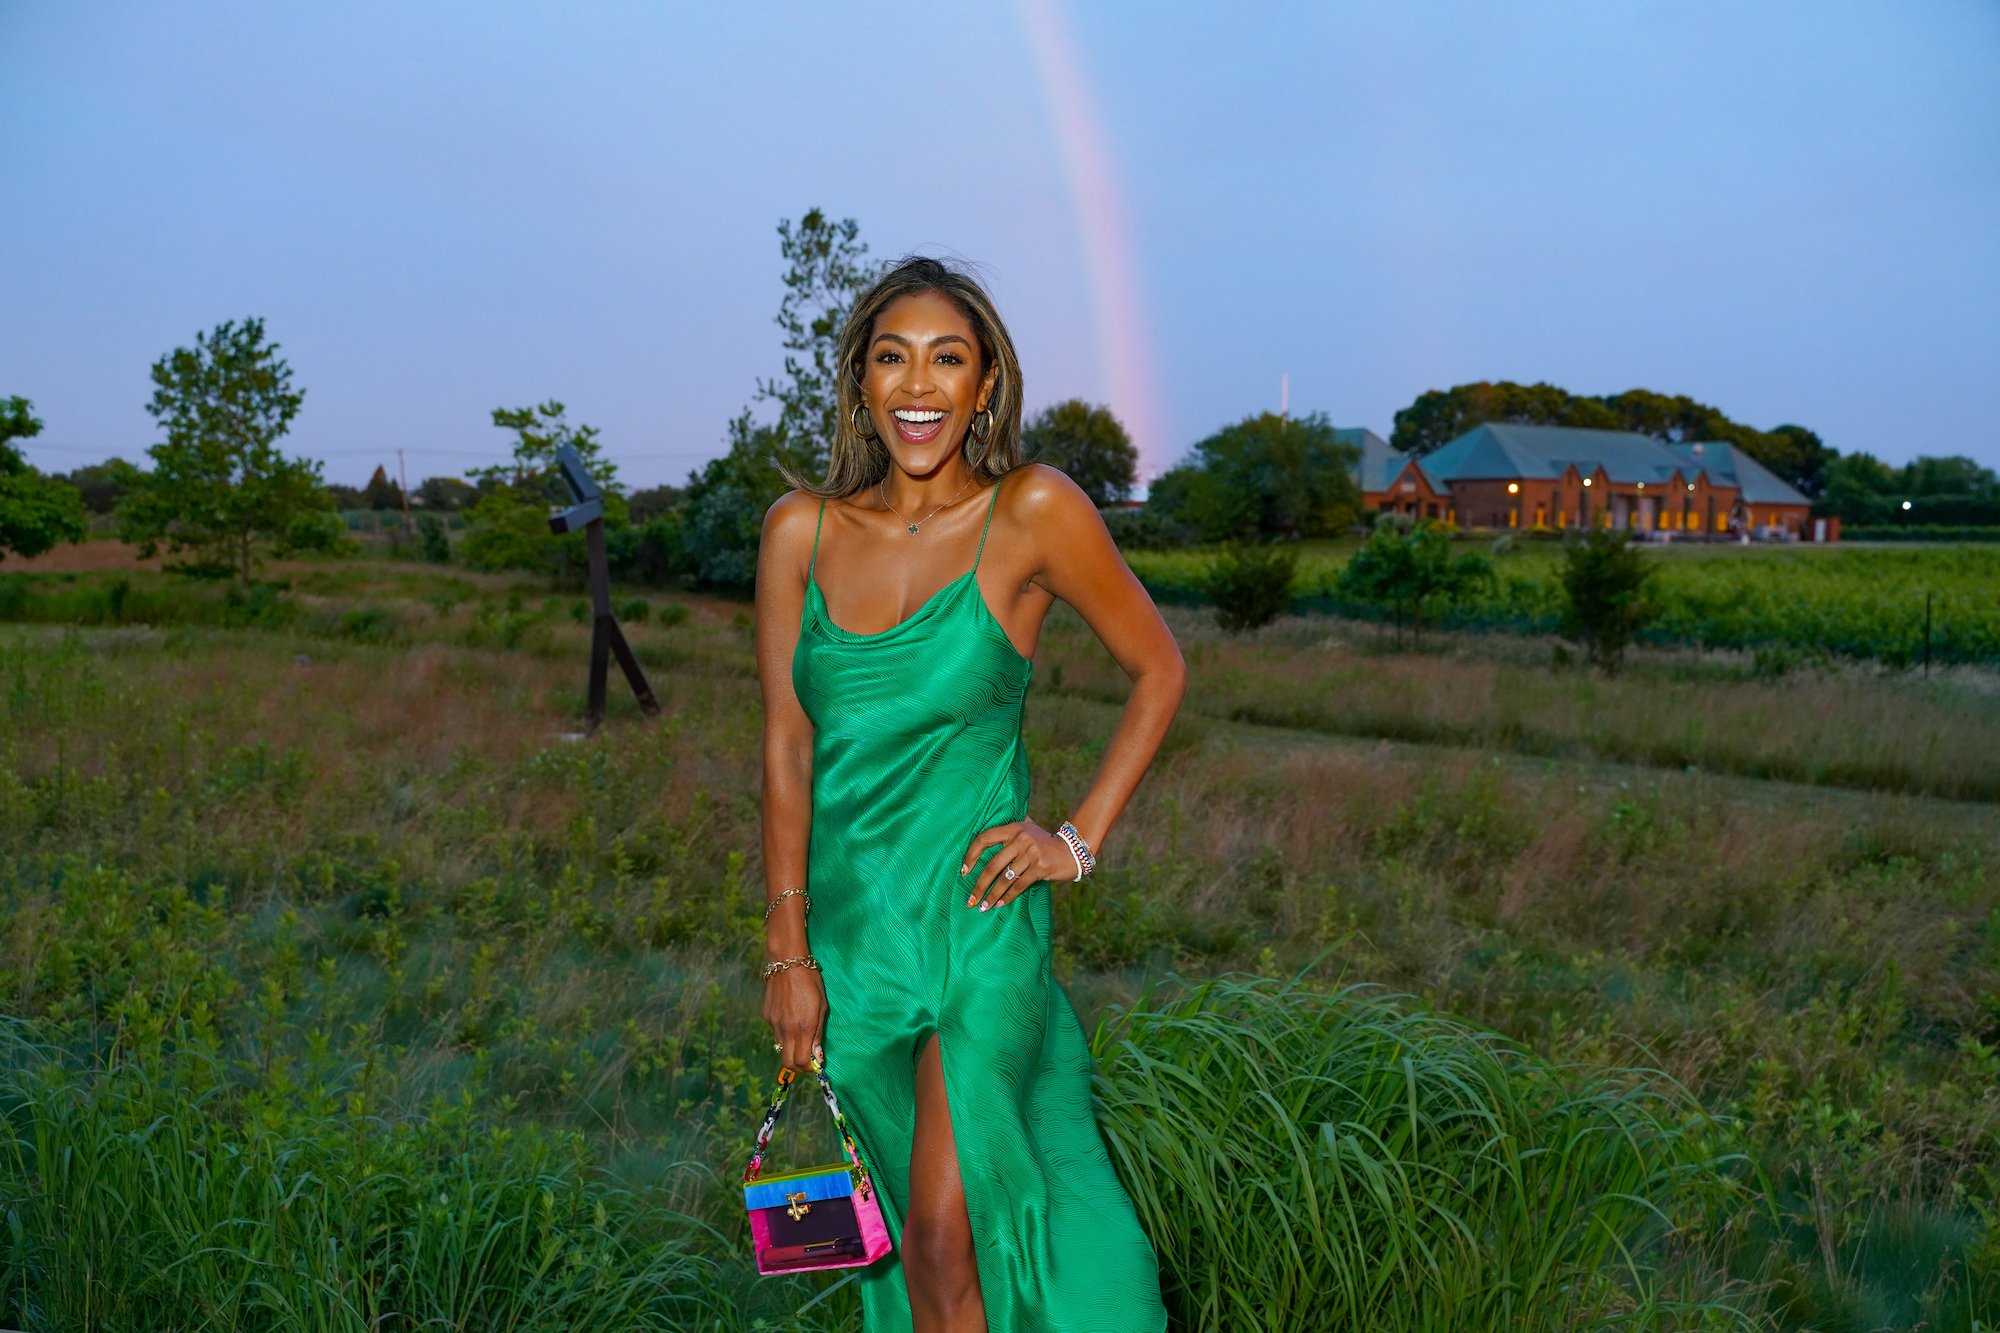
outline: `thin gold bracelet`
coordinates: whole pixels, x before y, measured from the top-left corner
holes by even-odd
[[[801,895],[803,900],[802,905],[805,911],[809,916],[810,908],[810,896],[804,888],[792,887],[784,890],[769,901],[764,914],[764,921],[767,925],[774,909],[786,898],[795,894]]]

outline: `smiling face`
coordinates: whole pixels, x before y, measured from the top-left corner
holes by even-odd
[[[998,372],[998,365],[984,368],[974,326],[953,300],[938,291],[926,290],[897,297],[877,314],[863,358],[861,398],[874,421],[876,433],[905,471],[921,476],[931,472],[961,446],[974,414],[987,406]]]

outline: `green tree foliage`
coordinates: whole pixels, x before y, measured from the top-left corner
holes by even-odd
[[[1210,560],[1206,573],[1206,591],[1216,610],[1219,627],[1233,634],[1263,626],[1290,608],[1298,555],[1296,546],[1265,542],[1232,542]]]
[[[387,475],[383,465],[378,464],[363,490],[364,506],[371,510],[384,510],[401,509],[403,501],[400,488]]]
[[[1053,465],[1068,475],[1099,507],[1128,497],[1137,480],[1137,450],[1125,429],[1108,408],[1073,399],[1046,407],[1022,431],[1025,457]]]
[[[648,523],[673,512],[680,502],[683,493],[681,488],[663,484],[635,491],[629,498],[628,505],[631,522],[636,525]]]
[[[1420,521],[1409,526],[1379,521],[1369,539],[1341,569],[1334,583],[1334,594],[1389,610],[1400,634],[1406,626],[1419,632],[1434,615],[1454,600],[1471,596],[1494,579],[1491,562],[1476,554],[1454,555],[1450,527],[1435,521]]]
[[[1340,441],[1324,413],[1294,419],[1264,412],[1227,427],[1195,445],[1190,460],[1170,470],[1149,488],[1148,505],[1204,542],[1259,537],[1314,537],[1334,534],[1357,522],[1362,502],[1352,474],[1360,456],[1357,447]]]
[[[1808,496],[1820,494],[1828,466],[1837,455],[1809,429],[1789,423],[1764,432],[1735,422],[1717,409],[1684,396],[1668,396],[1641,389],[1599,397],[1576,395],[1547,382],[1527,385],[1505,381],[1470,383],[1424,393],[1396,415],[1391,446],[1416,455],[1425,455],[1477,426],[1489,422],[1632,431],[1667,441],[1715,440],[1732,443]]]
[[[152,470],[124,474],[128,488],[116,511],[119,536],[150,557],[164,543],[170,552],[191,551],[195,558],[175,566],[193,572],[237,575],[247,586],[260,556],[330,546],[341,531],[315,461],[285,457],[276,446],[301,406],[303,390],[293,388],[289,364],[278,356],[279,344],[266,342],[262,319],[226,322],[157,360],[151,371],[155,389],[147,410],[164,428],[166,439],[149,447]]]
[[[838,337],[854,300],[880,270],[864,259],[867,250],[854,219],[832,220],[819,209],[810,210],[796,223],[783,219],[778,227],[786,293],[775,320],[785,334],[784,376],[758,382],[753,402],[776,404],[776,420],[758,421],[748,406],[727,425],[728,451],[691,474],[681,506],[681,534],[687,559],[702,582],[744,588],[753,583],[763,518],[770,505],[790,488],[777,468],[779,460],[806,474],[823,474],[837,429],[836,362]]]
[[[417,519],[420,535],[420,553],[425,560],[434,563],[448,563],[451,558],[451,543],[445,520],[433,513],[426,512],[419,515]]]
[[[0,400],[0,559],[10,552],[28,557],[39,555],[64,541],[82,541],[86,533],[83,501],[77,487],[34,470],[13,442],[40,434],[44,424],[33,415],[30,400],[12,395]]]
[[[1650,582],[1658,567],[1631,544],[1628,533],[1596,528],[1584,536],[1567,539],[1560,581],[1563,594],[1560,632],[1585,647],[1591,662],[1610,675],[1619,671],[1626,646],[1658,613]]]
[[[107,516],[113,513],[125,489],[124,478],[134,471],[130,463],[121,458],[115,457],[105,462],[81,466],[68,473],[65,479],[81,493],[83,505],[90,514]]]
[[[616,465],[604,458],[596,427],[568,423],[565,404],[553,399],[537,406],[492,410],[492,424],[515,435],[511,461],[468,470],[466,475],[481,482],[479,498],[466,515],[467,530],[457,550],[464,561],[476,568],[491,570],[510,568],[537,570],[575,582],[588,567],[582,531],[557,536],[547,522],[552,511],[574,503],[557,467],[557,454],[564,444],[574,448],[590,475],[604,492],[605,532],[624,528],[628,520],[626,501],[616,477]]]
[[[470,507],[475,498],[475,489],[460,477],[434,476],[423,480],[413,494],[413,500],[429,512],[438,513],[458,512]]]
[[[1900,467],[1890,466],[1866,452],[1838,457],[1829,467],[1826,487],[1814,511],[1837,516],[1846,524],[1913,528],[1942,525],[1972,528],[2000,526],[2000,475],[1967,456],[1920,456]]]

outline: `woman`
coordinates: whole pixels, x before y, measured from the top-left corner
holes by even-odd
[[[1157,1333],[1165,1326],[1155,1255],[1110,1164],[1092,1115],[1088,1042],[1050,967],[1051,894],[1086,871],[1155,755],[1184,692],[1185,666],[1167,626],[1120,556],[1091,500],[1058,469],[1020,461],[1021,375],[1012,342],[985,292],[968,276],[921,256],[892,268],[856,302],[838,344],[840,430],[823,484],[798,477],[764,519],[757,588],[757,653],[765,707],[763,841],[767,873],[765,1013],[786,1066],[801,1072],[820,1051],[875,1179],[896,1252],[860,1272],[866,1330]],[[1059,833],[1027,818],[1029,779],[1021,722],[1039,628],[1058,596],[1076,609],[1135,683],[1090,789]]]

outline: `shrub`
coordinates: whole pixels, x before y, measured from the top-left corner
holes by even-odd
[[[426,513],[418,517],[421,538],[420,551],[424,560],[434,563],[449,563],[451,556],[451,549],[448,531],[444,522],[434,514]]]
[[[1218,624],[1227,632],[1240,632],[1265,625],[1289,608],[1297,561],[1297,548],[1267,543],[1232,542],[1210,561],[1206,575],[1207,591],[1216,608]]]
[[[670,511],[641,525],[605,532],[607,565],[613,581],[643,584],[656,587],[669,585],[682,576],[696,572],[696,563],[685,548],[682,514],[677,510]]]
[[[1148,507],[1139,509],[1115,508],[1100,511],[1108,531],[1121,550],[1166,549],[1193,543],[1194,532],[1158,510]]]
[[[1656,615],[1657,607],[1648,584],[1657,567],[1620,532],[1599,528],[1565,546],[1560,582],[1565,597],[1559,631],[1584,646],[1592,663],[1611,674],[1619,669],[1626,646]]]
[[[1400,631],[1406,624],[1420,632],[1429,617],[1446,603],[1469,595],[1495,578],[1491,562],[1478,555],[1453,555],[1451,530],[1441,523],[1422,521],[1407,526],[1391,521],[1379,521],[1366,544],[1341,568],[1334,582],[1335,594],[1389,609]]]

